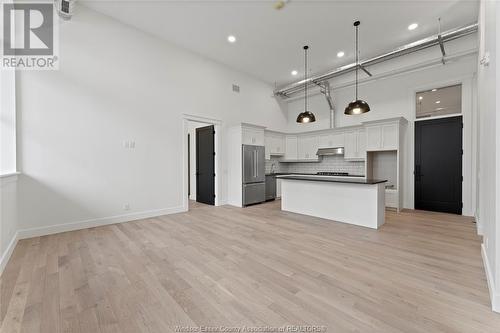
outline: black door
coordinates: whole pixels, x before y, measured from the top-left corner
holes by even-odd
[[[206,126],[208,127],[197,128],[196,131],[196,201],[202,203],[213,205],[215,204],[215,166],[214,135],[215,133],[214,126]]]
[[[460,214],[462,213],[462,116],[415,122],[415,209]]]

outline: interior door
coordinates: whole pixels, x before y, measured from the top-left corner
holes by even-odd
[[[462,116],[415,122],[415,209],[461,214],[462,212]]]
[[[213,205],[215,204],[215,161],[214,138],[215,131],[213,126],[207,126],[196,129],[196,201],[202,203]]]

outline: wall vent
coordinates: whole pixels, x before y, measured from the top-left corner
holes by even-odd
[[[239,85],[233,84],[232,87],[232,91],[238,93],[240,92],[240,88]]]

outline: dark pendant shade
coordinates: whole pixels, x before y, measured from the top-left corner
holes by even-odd
[[[362,100],[355,100],[348,104],[348,105],[345,109],[345,110],[344,114],[349,115],[356,115],[365,113],[370,111],[370,107],[369,107],[368,103]]]
[[[304,51],[305,68],[304,73],[304,112],[301,112],[298,116],[296,120],[297,123],[309,123],[314,122],[316,121],[315,117],[313,113],[309,111],[307,111],[308,107],[308,95],[307,90],[308,86],[307,73],[307,51],[309,47],[307,45],[303,47]]]
[[[316,121],[315,117],[313,113],[309,111],[306,111],[299,114],[296,120],[299,123],[307,123],[314,122]]]
[[[358,98],[358,78],[359,60],[358,37],[358,31],[360,23],[359,21],[354,21],[355,33],[355,42],[356,58],[355,81],[355,100],[349,103],[345,110],[344,115],[357,115],[365,113],[370,111],[370,108],[367,102]]]

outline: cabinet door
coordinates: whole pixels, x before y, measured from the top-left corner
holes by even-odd
[[[264,146],[265,142],[264,135],[264,131],[259,129],[249,128],[243,128],[242,131],[242,140],[243,144]]]
[[[333,133],[331,136],[331,144],[333,148],[344,147],[345,143],[344,133],[340,132],[342,133]]]
[[[276,143],[275,149],[275,153],[283,155],[285,151],[285,143],[284,136],[277,136],[276,138],[275,145]]]
[[[323,134],[318,137],[318,144],[319,148],[332,148],[333,141],[332,139],[332,135],[330,134]]]
[[[306,159],[318,159],[317,152],[319,144],[319,138],[316,136],[312,136],[307,139],[307,144]]]
[[[370,126],[366,127],[366,149],[369,151],[376,150],[380,150],[382,147],[382,132],[381,134],[382,127],[377,125],[378,126]]]
[[[285,159],[287,159],[294,160],[298,158],[297,136],[286,136],[285,139]]]
[[[389,124],[385,125],[382,125],[381,133],[382,137],[382,146],[384,150],[394,150],[398,149],[398,134],[399,136],[398,129],[398,124]]]
[[[302,160],[306,159],[307,145],[307,138],[305,137],[298,137],[297,144],[297,156],[299,160]]]
[[[266,134],[265,137],[265,157],[266,159],[270,159],[270,156],[273,151],[273,137]]]
[[[344,158],[347,159],[353,159],[357,158],[357,132],[355,131],[351,131],[353,132],[349,132],[345,133],[345,143]]]
[[[316,155],[318,147],[318,137],[314,136],[300,136],[298,139],[298,159],[302,160],[306,160],[317,159],[317,155]]]
[[[357,133],[357,158],[362,159],[366,159],[366,143],[367,145],[365,131],[363,130],[359,130]]]

